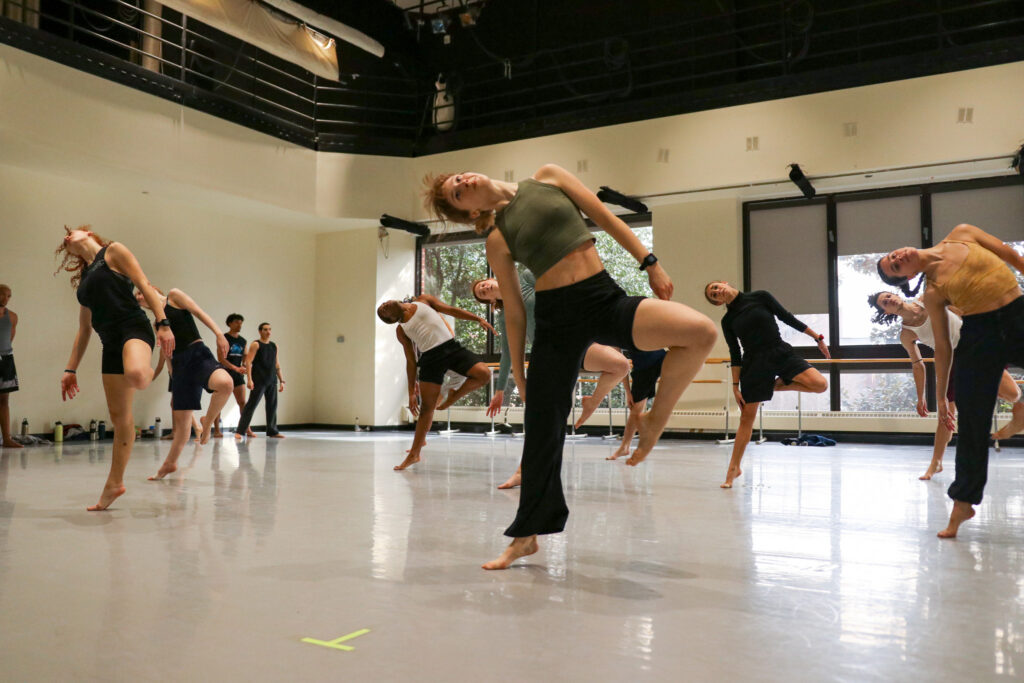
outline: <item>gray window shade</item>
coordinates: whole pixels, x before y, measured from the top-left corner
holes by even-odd
[[[1008,242],[1024,241],[1024,186],[1015,185],[1002,187],[935,193],[931,199],[935,243],[947,236],[956,225],[963,223],[972,224]]]
[[[769,291],[793,314],[819,314],[828,312],[827,237],[826,207],[822,204],[807,206],[752,210],[749,215],[751,289]]]
[[[886,253],[903,246],[921,247],[920,198],[916,196],[837,202],[837,228],[838,252],[839,256],[875,253]]]

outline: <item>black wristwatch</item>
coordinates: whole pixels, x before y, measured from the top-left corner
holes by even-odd
[[[161,327],[170,327],[170,321],[166,318],[154,322],[154,328],[158,330]]]
[[[639,269],[643,271],[650,266],[654,265],[658,260],[656,256],[651,252],[640,262]]]

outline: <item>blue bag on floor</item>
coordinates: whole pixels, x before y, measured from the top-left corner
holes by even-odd
[[[800,437],[790,437],[784,439],[780,442],[784,445],[811,446],[823,447],[836,445],[836,441],[830,438],[821,435],[813,434],[805,434]]]

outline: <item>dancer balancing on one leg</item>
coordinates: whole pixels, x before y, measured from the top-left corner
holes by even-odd
[[[581,414],[573,426],[578,429],[598,407],[603,399],[629,372],[629,361],[620,351],[609,346],[594,343],[588,347],[584,356],[582,370],[601,374],[592,395],[583,397]],[[488,417],[496,416],[504,403],[505,391],[509,383],[511,366],[511,355],[509,351],[508,334],[497,278],[484,278],[473,283],[472,290],[476,300],[499,311],[496,319],[501,340],[501,355],[495,393],[486,411]],[[532,346],[535,329],[535,278],[529,270],[520,275],[520,285],[526,316],[526,346]],[[521,464],[512,476],[497,488],[508,489],[521,485]]]
[[[919,343],[934,349],[935,345],[932,326],[929,322],[927,311],[921,303],[904,300],[892,292],[878,292],[868,297],[868,303],[875,309],[873,323],[887,325],[901,319],[900,342],[911,359],[917,397],[916,410],[921,417],[928,417],[928,410],[924,395],[926,375],[923,359],[917,345]],[[1024,402],[1020,389],[1010,374],[1004,370],[999,385],[998,396],[1012,404],[1013,419],[993,436],[997,439],[1008,438],[1024,429]],[[956,358],[955,350],[959,342],[962,323],[961,317],[947,306],[945,310],[953,357],[946,395],[951,414],[955,415],[955,382],[951,379],[955,376]],[[930,480],[934,474],[943,471],[942,463],[945,451],[953,432],[940,420],[935,433],[932,459],[925,473],[919,479]]]
[[[963,313],[963,323],[956,353],[955,386],[959,411],[959,435],[956,451],[955,479],[947,491],[954,502],[948,526],[937,534],[943,538],[956,537],[960,526],[975,514],[974,506],[981,502],[987,477],[989,428],[1002,373],[1007,364],[1024,365],[1024,298],[1015,276],[1007,264],[1024,272],[1024,260],[1010,245],[972,225],[962,224],[955,227],[946,239],[928,249],[900,248],[882,257],[877,264],[879,274],[886,284],[900,287],[907,296],[914,296],[925,281],[924,303],[933,329],[935,344],[935,367],[939,418],[951,431],[956,428],[945,396],[950,378],[952,351],[945,307],[953,305]],[[909,279],[922,274],[915,288],[909,287]]]
[[[12,295],[12,290],[7,284],[0,284],[0,433],[2,437],[0,447],[7,448],[22,448],[22,446],[11,437],[9,398],[11,393],[18,391],[19,386],[12,345],[18,323],[18,316],[7,307]]]
[[[388,301],[378,306],[377,315],[386,324],[398,324],[396,335],[405,352],[410,412],[418,418],[413,443],[402,463],[393,468],[399,472],[420,461],[420,453],[425,443],[435,409],[445,409],[467,394],[487,384],[490,378],[490,370],[480,359],[457,341],[441,314],[476,322],[493,333],[491,325],[483,318],[467,311],[443,303],[432,295],[421,295],[410,302]],[[467,378],[461,386],[451,391],[439,405],[439,397],[445,374],[450,369]],[[417,348],[421,355],[416,359]]]
[[[285,381],[281,371],[277,344],[269,340],[273,330],[268,322],[262,322],[258,329],[261,338],[251,344],[245,358],[245,366],[249,371],[249,378],[247,384],[250,394],[241,415],[235,434],[235,439],[240,441],[244,435],[255,436],[249,428],[256,409],[261,399],[266,398],[265,406],[267,437],[272,438],[285,438],[277,429],[277,393],[283,392]]]
[[[246,378],[248,371],[245,366],[246,344],[246,339],[240,336],[240,332],[244,319],[239,313],[233,313],[227,316],[226,323],[228,330],[224,335],[228,342],[228,350],[224,358],[218,359],[223,367],[227,370],[233,381],[233,393],[239,408],[240,416],[246,404]],[[218,414],[212,436],[219,438],[223,435],[220,428],[221,418]],[[246,436],[255,436],[250,427],[247,432]]]
[[[655,396],[657,383],[661,374],[662,364],[667,353],[663,348],[653,351],[626,352],[632,363],[632,370],[624,380],[627,396],[628,414],[620,447],[606,460],[614,460],[630,454],[631,442],[638,429],[641,418],[648,401]]]
[[[506,316],[513,375],[525,405],[525,438],[522,463],[522,490],[515,522],[504,532],[514,540],[498,558],[483,565],[485,569],[506,569],[515,559],[538,551],[537,535],[562,532],[568,516],[561,479],[562,450],[573,388],[586,348],[595,341],[622,348],[648,350],[669,347],[653,409],[641,420],[639,446],[628,463],[640,464],[656,444],[680,395],[702,366],[717,336],[715,327],[707,317],[682,304],[666,301],[673,292],[670,278],[627,225],[609,211],[594,194],[569,172],[550,164],[519,184],[498,181],[474,172],[428,177],[427,201],[439,216],[460,223],[475,223],[477,231],[487,234],[486,247],[488,262],[497,276]],[[659,299],[627,296],[605,271],[580,210],[633,254]],[[523,263],[536,277],[536,331],[528,383],[524,368],[525,311],[515,263]]]
[[[155,375],[150,363],[155,342],[159,341],[162,353],[168,357],[174,349],[174,338],[165,315],[160,295],[152,288],[134,255],[122,244],[105,240],[85,227],[74,230],[65,229],[67,234],[55,254],[64,256],[57,271],[72,272],[71,282],[80,304],[79,327],[61,382],[63,400],[74,398],[79,391],[76,372],[90,339],[90,326],[95,329],[102,342],[102,379],[114,435],[113,451],[110,472],[98,502],[88,510],[93,511],[106,510],[116,498],[125,493],[124,474],[135,438],[132,404],[135,391],[147,387]],[[135,286],[141,291],[156,319],[156,335],[133,293]]]
[[[781,338],[776,318],[814,339],[825,358],[831,357],[823,336],[790,314],[767,290],[742,293],[725,281],[712,281],[703,288],[706,299],[715,306],[726,305],[728,309],[721,323],[730,352],[733,392],[741,413],[725,481],[720,488],[731,488],[735,479],[742,474],[740,464],[752,434],[753,426],[760,403],[771,399],[775,391],[798,391],[821,394],[829,388],[826,379]]]
[[[200,445],[209,441],[214,420],[230,396],[233,384],[230,375],[216,360],[201,338],[195,321],[196,317],[216,334],[219,356],[227,353],[228,341],[209,315],[199,307],[193,299],[179,289],[171,289],[166,296],[160,296],[175,342],[175,348],[171,359],[172,385],[172,442],[168,455],[156,474],[149,480],[158,480],[177,470],[177,461],[192,429],[193,413],[200,410],[203,389],[212,395],[206,416],[201,421]],[[148,303],[140,292],[137,297],[141,305],[148,308]]]

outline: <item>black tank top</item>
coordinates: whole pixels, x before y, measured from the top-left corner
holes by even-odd
[[[84,268],[80,284],[77,291],[77,298],[80,304],[90,309],[92,316],[92,326],[98,332],[111,330],[119,324],[135,319],[148,320],[134,296],[134,286],[129,276],[113,271],[105,261],[105,255],[108,247],[103,247],[97,254],[92,263]]]
[[[175,353],[183,351],[190,345],[201,338],[193,316],[189,311],[177,308],[165,302],[164,308],[165,314],[170,323],[170,328],[175,338]]]
[[[276,346],[274,342],[264,343],[257,340],[258,348],[253,361],[252,371],[254,383],[265,383],[270,380],[275,376],[275,372],[277,352]]]
[[[243,362],[247,343],[245,338],[238,336],[233,336],[229,334],[224,334],[229,344],[229,349],[225,359],[230,363],[237,366],[241,366]]]

